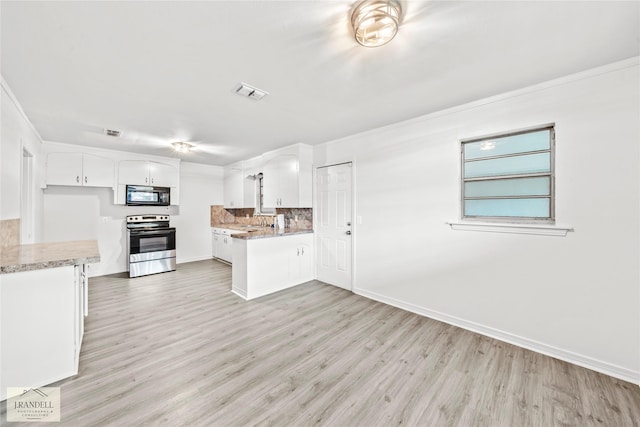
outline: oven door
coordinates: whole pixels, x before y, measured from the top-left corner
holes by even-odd
[[[145,230],[129,230],[129,250],[130,262],[136,262],[160,259],[165,258],[175,257],[175,228],[169,228],[165,229]]]

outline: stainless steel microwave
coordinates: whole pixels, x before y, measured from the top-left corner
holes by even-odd
[[[160,187],[136,185],[126,185],[126,206],[143,206],[147,205],[152,206],[170,206],[170,187]]]

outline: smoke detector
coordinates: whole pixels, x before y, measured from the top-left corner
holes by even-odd
[[[257,101],[261,99],[265,96],[269,94],[268,92],[250,85],[243,82],[239,82],[233,89],[236,94],[240,95],[253,100]]]
[[[120,137],[122,133],[121,131],[109,129],[104,129],[104,134],[108,136],[116,137]]]

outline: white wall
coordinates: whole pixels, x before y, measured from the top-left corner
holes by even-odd
[[[599,69],[320,145],[315,149],[315,165],[325,165],[354,160],[356,216],[362,216],[362,225],[355,224],[355,292],[620,377],[640,383],[640,208],[639,141],[640,93],[638,58]],[[461,231],[453,231],[444,222],[459,219],[460,139],[550,123],[556,123],[556,224],[574,227],[576,231],[564,237]]]
[[[213,166],[182,162],[180,172],[180,213],[172,217],[172,223],[176,228],[177,263],[187,262],[211,258],[212,246],[210,228],[210,205],[223,205],[223,167]]]
[[[22,150],[24,146],[33,156],[34,175],[33,186],[33,223],[33,241],[40,241],[42,234],[42,192],[39,187],[42,160],[41,149],[42,142],[40,137],[26,118],[21,107],[4,79],[0,79],[0,106],[1,110],[0,141],[0,220],[21,218],[21,178]]]

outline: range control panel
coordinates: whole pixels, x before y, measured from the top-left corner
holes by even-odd
[[[132,215],[126,217],[126,223],[139,223],[150,222],[165,221],[169,221],[169,215]]]

